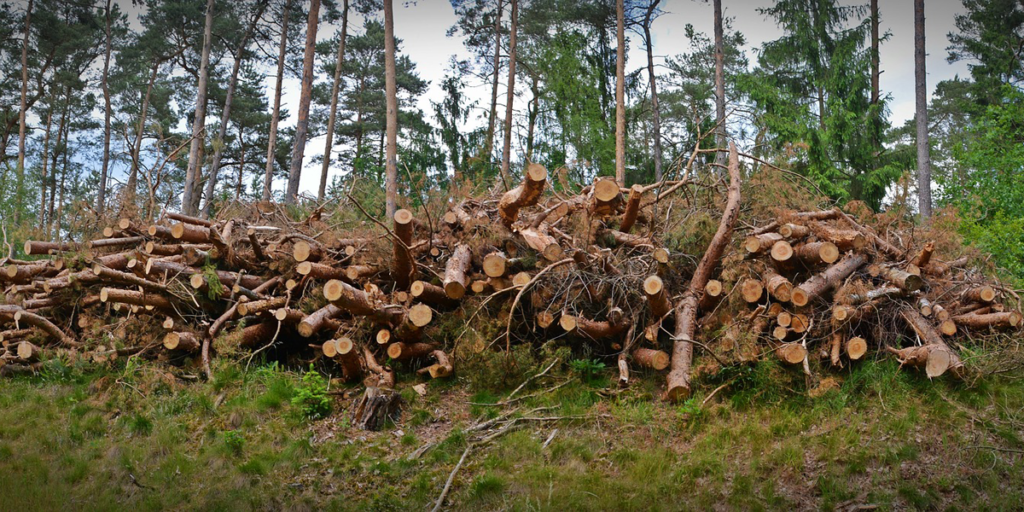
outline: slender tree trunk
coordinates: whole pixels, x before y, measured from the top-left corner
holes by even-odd
[[[517,52],[516,50],[517,38],[518,0],[511,0],[512,9],[511,14],[509,60],[508,80],[505,118],[504,125],[504,133],[503,152],[501,170],[502,177],[508,182],[511,153],[512,123]]]
[[[871,104],[875,105],[879,102],[880,96],[880,79],[879,44],[879,19],[878,0],[870,0],[871,32]]]
[[[498,90],[500,63],[501,23],[501,18],[503,11],[502,0],[497,0],[494,29],[495,39],[495,47],[493,65],[491,100],[485,144],[483,155],[484,160],[489,162],[493,148],[494,130],[496,119],[496,114]]]
[[[53,234],[50,240],[56,240],[59,238],[61,225],[60,224],[65,202],[66,180],[68,172],[68,166],[69,152],[68,147],[70,127],[70,122],[65,127],[65,132],[64,136],[65,142],[65,151],[63,152],[60,184],[58,188],[59,198],[57,205],[56,214],[52,219],[54,227]],[[70,96],[67,101],[70,103]]]
[[[206,200],[200,213],[205,217],[209,215],[217,181],[224,149],[224,142],[230,117],[234,94],[237,86],[237,80],[241,64],[250,36],[254,32],[268,2],[262,0],[257,7],[257,11],[238,45],[236,49],[232,71],[227,90],[220,126],[214,146],[215,150],[211,164],[205,192]]]
[[[353,169],[355,165],[361,161],[364,133],[362,122],[363,118],[363,95],[365,91],[365,78],[360,76],[359,87],[359,93],[357,97],[356,138],[356,145]]]
[[[915,0],[915,46],[916,112],[919,210],[922,217],[926,219],[930,217],[932,212],[931,203],[931,173],[927,111],[927,87],[926,64],[924,0]]]
[[[528,113],[528,129],[526,145],[526,161],[531,164],[533,155],[535,127],[539,112],[539,80],[538,75],[534,74],[530,76],[532,80],[531,87],[531,91],[533,96],[531,101],[532,105]]]
[[[96,203],[96,210],[101,216],[104,212],[106,196],[107,180],[109,167],[111,130],[111,101],[108,80],[112,41],[111,40],[111,0],[107,0],[105,10],[105,49],[103,71],[101,79],[101,86],[104,98],[104,135],[102,165]]]
[[[331,102],[328,123],[326,131],[326,138],[325,149],[321,172],[321,178],[318,193],[318,202],[322,203],[325,199],[330,159],[333,144],[333,140],[341,78],[341,73],[344,62],[345,49],[347,34],[349,0],[344,0],[343,7],[343,17],[335,70],[331,95]]]
[[[716,119],[716,145],[720,149],[716,157],[716,162],[722,166],[726,165],[727,155],[727,132],[725,124],[726,109],[724,77],[724,32],[722,6],[721,0],[713,0],[714,14],[715,60]]]
[[[151,74],[141,108],[139,118],[136,135],[133,146],[131,167],[126,186],[126,190],[125,201],[126,205],[133,205],[135,200],[138,176],[141,160],[141,149],[151,96],[152,92],[158,72],[160,63],[156,61],[153,65]]]
[[[288,187],[285,200],[286,204],[295,204],[298,195],[305,147],[308,130],[308,120],[314,76],[316,35],[318,26],[320,0],[311,0],[307,25],[307,30],[304,57],[300,99],[292,157],[290,166]]]
[[[24,194],[24,176],[26,141],[27,90],[28,84],[28,50],[31,27],[31,16],[33,5],[33,0],[29,0],[26,12],[21,63],[22,79],[21,88],[19,118],[19,133],[18,156],[16,170],[15,206],[14,217],[14,225],[20,224],[21,211],[23,206],[22,202]]]
[[[392,0],[384,0],[385,54],[385,83],[386,105],[386,134],[387,138],[386,149],[386,219],[392,219],[397,208],[397,146],[398,114],[396,74],[396,52],[394,36],[394,18]]]
[[[204,145],[205,134],[204,136],[205,125],[209,58],[212,41],[212,26],[214,14],[214,0],[207,0],[203,47],[201,57],[196,106],[192,129],[192,138],[186,174],[182,205],[184,212],[189,215],[196,215],[193,197],[196,192],[196,185],[200,180],[202,166],[200,160],[201,149]]]
[[[616,0],[617,38],[616,69],[616,133],[615,152],[616,156],[615,169],[616,180],[620,186],[625,186],[625,131],[626,127],[624,91],[625,69],[625,51],[624,0]]]
[[[272,197],[272,186],[278,124],[280,117],[280,110],[282,94],[282,88],[286,56],[288,29],[289,14],[291,6],[291,0],[285,3],[282,24],[282,32],[279,47],[278,63],[275,90],[274,104],[269,133],[269,139],[264,184],[262,197],[263,201],[270,201]]]
[[[43,146],[43,153],[41,165],[41,200],[39,220],[39,229],[42,230],[45,226],[45,217],[43,214],[47,203],[46,188],[46,184],[48,169],[48,164],[50,140],[51,131],[52,127],[53,109],[51,105],[47,113],[47,118]]]
[[[48,226],[47,233],[53,232],[54,225],[57,224],[55,218],[55,200],[57,193],[57,181],[56,177],[57,169],[57,160],[62,152],[64,155],[64,164],[66,167],[66,155],[68,151],[68,113],[70,102],[70,87],[65,87],[65,101],[64,108],[61,115],[61,120],[58,129],[58,140],[56,146],[57,151],[54,153],[51,167],[50,194],[47,215]]]
[[[236,191],[235,198],[241,198],[243,193],[243,180],[245,168],[246,147],[244,141],[243,134],[243,129],[240,125],[239,131],[240,161],[236,186]]]
[[[655,181],[659,183],[662,179],[662,153],[660,125],[660,116],[656,77],[654,68],[653,55],[653,42],[650,30],[652,22],[652,16],[661,0],[654,0],[647,9],[644,24],[644,35],[647,48],[647,63],[648,73],[651,91],[653,124],[653,156],[655,176]],[[716,80],[718,67],[717,62],[717,51],[716,54]]]

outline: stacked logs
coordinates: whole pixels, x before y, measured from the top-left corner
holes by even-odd
[[[1000,289],[963,270],[966,259],[940,261],[931,242],[917,249],[892,242],[839,209],[782,214],[765,226],[740,234],[740,169],[736,149],[731,147],[722,219],[703,254],[689,256],[665,245],[675,193],[693,184],[686,180],[626,188],[604,177],[575,192],[570,186],[554,194],[545,167],[531,163],[517,187],[495,197],[453,201],[438,219],[401,209],[375,232],[332,229],[319,220],[320,210],[303,221],[284,221],[261,212],[225,220],[200,219],[169,212],[151,226],[126,217],[102,229],[102,236],[82,243],[26,241],[23,252],[36,260],[3,259],[0,275],[8,304],[0,305],[0,363],[4,374],[32,373],[51,355],[78,352],[100,362],[128,354],[199,365],[209,375],[210,357],[232,345],[252,352],[280,346],[325,362],[345,382],[364,382],[370,390],[357,411],[394,411],[387,401],[399,368],[432,378],[446,378],[454,373],[453,347],[462,339],[496,331],[498,338],[477,339],[478,350],[509,350],[512,344],[566,343],[589,356],[618,358],[619,383],[628,384],[630,366],[668,372],[665,399],[676,401],[690,396],[695,354],[710,350],[708,332],[734,342],[753,332],[758,354],[809,370],[809,361],[818,352],[827,366],[842,367],[876,353],[890,353],[903,364],[924,369],[928,377],[965,374],[953,337],[966,333],[1020,328],[1023,317],[1000,301]],[[137,317],[163,332],[150,343],[134,346],[103,346],[86,335],[97,325],[112,325],[119,316]],[[452,318],[462,325],[455,331],[441,329],[439,320]],[[378,424],[377,419],[357,417],[357,424]],[[887,338],[878,333],[895,329],[903,335]]]

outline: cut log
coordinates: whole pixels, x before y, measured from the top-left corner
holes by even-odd
[[[997,312],[982,314],[978,314],[974,313],[965,315],[956,316],[951,319],[955,324],[972,329],[1007,328],[1015,329],[1021,327],[1023,317],[1018,311],[1009,311],[1007,312]]]
[[[33,363],[39,360],[42,355],[42,349],[39,347],[27,341],[23,341],[17,344],[16,354],[18,358],[26,363]]]
[[[934,261],[931,262],[927,265],[921,267],[921,273],[932,276],[942,276],[949,273],[954,268],[965,266],[969,260],[967,256],[965,256],[946,263]]]
[[[394,213],[393,220],[394,233],[396,237],[393,241],[394,267],[394,277],[397,289],[402,290],[408,290],[410,284],[415,278],[415,265],[410,249],[412,242],[414,222],[414,216],[409,210],[399,209]]]
[[[63,252],[78,251],[78,245],[73,243],[35,241],[29,240],[24,243],[24,253],[28,255],[47,255]]]
[[[452,299],[460,299],[464,296],[468,282],[467,274],[470,268],[472,258],[472,254],[468,245],[459,243],[456,247],[452,255],[447,262],[445,270],[443,286],[447,296]]]
[[[938,377],[948,371],[958,378],[962,378],[964,373],[964,367],[958,356],[950,349],[928,321],[914,308],[906,308],[901,311],[902,317],[917,335],[923,346],[910,347],[899,350],[889,348],[897,357],[903,365],[924,367],[929,378]]]
[[[794,254],[803,262],[810,265],[825,264],[831,264],[838,260],[840,252],[836,245],[830,242],[811,242],[802,244],[794,248]]]
[[[354,315],[367,317],[379,324],[394,324],[400,317],[402,313],[401,309],[389,308],[385,306],[378,305],[371,295],[340,280],[330,280],[324,286],[323,291],[325,298],[336,306]]]
[[[744,248],[748,254],[758,254],[770,250],[778,242],[782,241],[784,238],[783,234],[770,232],[759,235],[747,237],[744,243]]]
[[[985,285],[972,288],[969,289],[964,292],[961,297],[963,302],[981,302],[990,303],[996,298],[997,294],[993,287]]]
[[[188,223],[176,223],[171,228],[171,235],[174,239],[192,243],[211,243],[211,228]]]
[[[724,287],[721,281],[712,279],[708,281],[704,288],[704,293],[698,306],[698,310],[702,312],[707,312],[713,310],[721,299],[724,292]]]
[[[453,307],[457,305],[459,301],[449,298],[443,288],[424,281],[414,281],[410,287],[410,295],[415,299],[435,307]]]
[[[734,144],[730,143],[729,163],[728,167],[730,180],[727,195],[727,200],[719,226],[707,249],[694,273],[689,286],[683,297],[676,307],[674,341],[672,352],[671,370],[667,378],[667,387],[664,398],[672,403],[684,400],[690,396],[690,372],[692,364],[693,339],[696,331],[698,307],[700,296],[713,271],[717,267],[730,240],[739,213],[741,196],[740,172],[737,151]]]
[[[67,334],[47,319],[34,313],[17,308],[13,314],[13,320],[15,321],[17,329],[21,329],[25,325],[34,327],[44,332],[61,343],[69,347],[76,347],[80,345],[75,339]]]
[[[630,189],[629,195],[626,204],[626,208],[619,226],[620,232],[628,233],[635,223],[638,217],[641,202],[644,191],[644,187],[638,184],[634,184]]]
[[[173,212],[165,212],[164,215],[167,219],[174,220],[179,222],[210,228],[213,224],[211,221],[182,214]]]
[[[303,239],[300,239],[293,243],[292,254],[296,262],[318,262],[324,257],[324,250],[320,244],[315,244]]]
[[[263,346],[270,342],[278,332],[280,324],[275,321],[265,321],[255,325],[245,327],[242,331],[239,343],[241,347],[255,349]]]
[[[354,382],[359,380],[364,377],[365,370],[363,362],[359,355],[359,352],[353,341],[347,337],[343,336],[335,340],[330,341],[335,353],[332,357],[341,366],[343,379],[347,382]]]
[[[542,329],[546,329],[554,323],[555,319],[554,315],[549,311],[544,310],[537,313],[535,317],[536,322],[538,326]]]
[[[504,194],[499,202],[498,209],[499,217],[506,228],[510,229],[517,219],[520,209],[537,204],[543,192],[546,183],[547,171],[542,165],[535,163],[530,163],[526,169],[522,183]]]
[[[194,353],[199,352],[201,348],[201,344],[198,336],[190,332],[169,332],[163,339],[163,345],[166,350],[177,351],[189,353]]]
[[[238,314],[242,316],[255,315],[267,311],[284,307],[287,303],[287,297],[274,297],[266,299],[240,303],[238,304],[237,309]]]
[[[402,361],[425,357],[434,351],[434,345],[427,343],[412,343],[396,342],[389,345],[387,351],[388,357],[393,360]]]
[[[790,260],[794,254],[794,250],[790,243],[784,240],[781,240],[774,243],[772,246],[770,254],[773,260],[782,263]]]
[[[861,254],[852,254],[820,273],[812,277],[793,290],[792,295],[792,303],[799,307],[806,305],[816,298],[820,297],[834,288],[842,281],[867,262],[867,257]]]
[[[148,293],[140,291],[105,287],[100,290],[100,298],[101,302],[108,302],[135,305],[150,308],[157,308],[167,311],[173,311],[173,307],[170,301],[164,296],[152,293]]]
[[[754,303],[759,302],[764,292],[764,288],[760,280],[748,278],[743,281],[741,288],[741,294],[744,300],[748,303]]]
[[[621,191],[618,183],[613,178],[598,178],[594,183],[592,189],[592,201],[590,205],[590,213],[595,216],[603,217],[616,215],[622,205],[622,200]]]
[[[800,364],[807,358],[808,352],[806,348],[800,343],[795,342],[791,343],[784,343],[779,346],[775,352],[778,358],[783,362],[791,365]]]
[[[862,251],[867,245],[867,239],[864,234],[856,230],[846,230],[838,229],[819,223],[812,223],[811,226],[814,233],[819,239],[827,241],[835,245],[839,251],[845,252],[850,251]]]
[[[327,305],[310,314],[299,323],[297,330],[302,337],[310,337],[324,329],[327,324],[327,320],[335,318],[342,314],[343,310],[333,304],[327,304]]]
[[[334,267],[325,264],[308,261],[304,261],[296,265],[296,272],[300,275],[307,276],[318,280],[343,279],[347,279],[346,269]]]
[[[806,226],[792,223],[786,223],[779,227],[778,232],[781,236],[790,239],[797,239],[805,237],[810,233],[810,229]]]
[[[507,259],[504,253],[500,251],[496,251],[488,254],[484,257],[482,267],[486,275],[490,277],[503,277],[506,273],[506,263]]]
[[[771,270],[766,270],[762,275],[764,282],[764,287],[772,297],[781,302],[789,302],[792,297],[793,285],[788,279],[778,274]]]
[[[848,339],[845,346],[845,351],[848,357],[852,361],[856,361],[861,359],[867,352],[868,347],[867,342],[863,337],[853,337]]]
[[[919,276],[894,267],[876,266],[872,266],[869,270],[870,274],[875,275],[908,292],[913,292],[919,290],[925,285],[925,281]]]
[[[641,366],[658,371],[664,370],[669,367],[671,360],[670,356],[665,351],[643,348],[637,348],[632,355],[634,361]]]

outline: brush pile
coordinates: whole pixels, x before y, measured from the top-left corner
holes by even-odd
[[[611,179],[599,179],[576,193],[565,182],[556,193],[543,166],[530,164],[518,186],[504,193],[450,203],[439,219],[399,209],[387,223],[329,226],[319,209],[302,222],[291,221],[277,207],[253,206],[229,220],[204,220],[168,212],[152,226],[123,217],[90,242],[26,242],[24,253],[45,258],[22,262],[7,257],[0,272],[6,299],[0,307],[0,375],[37,372],[50,357],[84,358],[98,362],[131,356],[202,368],[209,377],[211,356],[236,350],[284,352],[304,363],[317,360],[346,382],[365,382],[370,390],[357,407],[357,423],[372,427],[393,411],[386,391],[395,385],[395,369],[414,371],[428,379],[452,376],[460,343],[468,339],[475,350],[509,351],[513,345],[563,343],[588,356],[617,358],[620,384],[628,384],[630,366],[669,371],[665,398],[678,401],[690,396],[695,345],[718,363],[774,357],[811,373],[811,368],[840,367],[874,354],[891,354],[903,364],[923,369],[929,377],[966,374],[957,343],[968,334],[1021,328],[1022,316],[999,300],[1004,289],[965,269],[967,259],[941,259],[933,243],[911,244],[895,228],[879,233],[838,209],[777,213],[774,221],[738,234],[741,197],[739,158],[732,147],[725,203],[715,212],[716,231],[697,256],[680,252],[680,225],[693,211],[689,180],[623,188]]]

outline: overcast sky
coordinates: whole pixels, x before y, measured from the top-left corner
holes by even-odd
[[[469,58],[460,37],[446,37],[446,31],[457,21],[448,0],[397,1],[395,5],[395,34],[404,41],[402,49],[416,64],[421,77],[430,84],[426,94],[420,99],[420,107],[429,115],[431,101],[439,101],[443,95],[439,85],[451,57]],[[913,0],[880,0],[881,32],[890,32],[890,39],[881,46],[880,55],[882,71],[881,85],[882,93],[890,95],[890,122],[897,126],[914,116],[914,35]],[[663,63],[664,58],[689,51],[684,29],[686,24],[693,24],[698,31],[712,33],[713,12],[710,2],[690,0],[662,0],[664,14],[654,22],[652,29],[656,65]],[[933,92],[936,82],[968,74],[966,63],[946,63],[947,34],[955,30],[954,16],[964,10],[959,0],[927,0],[926,6],[928,89]],[[725,16],[733,18],[733,28],[745,35],[748,45],[745,49],[752,65],[756,63],[756,50],[763,42],[778,38],[782,34],[774,22],[758,13],[756,9],[773,4],[768,0],[723,0]],[[643,66],[646,58],[637,36],[628,34],[631,39],[627,59],[627,70]],[[315,193],[319,178],[319,165],[306,164],[301,181],[302,191]],[[291,112],[297,112],[299,84],[294,78],[285,81],[284,106]],[[488,104],[489,88],[483,84],[473,84],[466,92],[484,105]],[[323,154],[323,137],[309,141],[306,147],[306,161]],[[318,41],[335,38],[341,26],[324,25],[318,32]],[[362,33],[362,21],[354,16],[350,24],[350,33]],[[332,176],[343,172],[337,164],[332,164]],[[268,96],[272,95],[273,77],[268,77]],[[862,2],[842,2],[849,5],[867,5],[866,0]],[[501,82],[503,90],[507,79],[503,76]],[[500,90],[501,104],[506,93]],[[275,188],[283,187],[283,183],[276,183]]]

